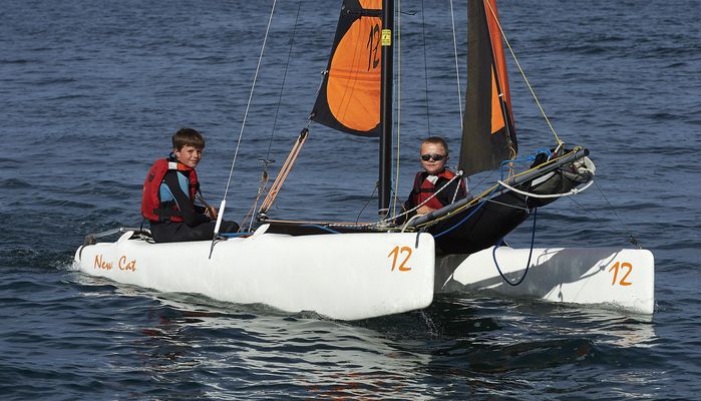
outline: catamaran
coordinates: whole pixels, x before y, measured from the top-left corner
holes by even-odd
[[[166,292],[198,293],[214,299],[242,304],[261,303],[289,312],[313,311],[333,319],[356,320],[411,311],[429,307],[436,293],[459,291],[489,291],[494,294],[564,303],[601,305],[646,314],[654,312],[654,257],[648,250],[619,248],[577,249],[549,248],[514,249],[501,245],[502,239],[543,207],[560,198],[577,194],[592,184],[596,169],[584,147],[564,145],[555,134],[556,144],[539,154],[525,171],[515,172],[514,163],[518,150],[504,48],[505,38],[495,0],[468,0],[468,81],[457,180],[489,170],[501,170],[503,176],[484,192],[464,198],[428,214],[412,216],[391,206],[392,177],[395,10],[393,0],[343,0],[334,43],[310,120],[348,134],[379,138],[378,221],[363,223],[285,220],[272,217],[271,207],[309,136],[309,124],[302,130],[273,184],[259,191],[268,195],[257,204],[249,232],[220,233],[217,227],[213,241],[155,244],[147,230],[123,228],[89,236],[75,254],[75,265],[87,274]],[[103,236],[122,233],[115,242],[98,242]],[[226,207],[226,194],[219,212],[220,220]]]

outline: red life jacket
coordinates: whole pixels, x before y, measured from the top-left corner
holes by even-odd
[[[141,212],[144,218],[156,222],[162,222],[166,221],[179,222],[183,221],[182,213],[180,212],[176,202],[172,202],[172,206],[168,208],[164,208],[161,204],[160,193],[160,187],[168,171],[173,170],[184,172],[189,177],[188,191],[189,199],[194,205],[194,200],[199,187],[197,175],[195,170],[181,163],[167,159],[159,159],[153,164],[148,173],[143,186]]]
[[[439,189],[456,176],[456,173],[446,169],[444,171],[438,174],[438,180],[436,180],[436,185],[427,179],[428,175],[426,172],[420,172],[416,175],[413,186],[412,194],[412,198],[413,207],[417,206],[429,198]],[[437,195],[430,200],[423,206],[427,206],[433,209],[439,209],[447,205],[442,204]],[[466,191],[464,182],[461,181],[460,184],[457,197],[458,199],[464,196]],[[450,195],[452,199],[453,194]]]

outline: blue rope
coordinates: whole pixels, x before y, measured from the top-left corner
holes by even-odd
[[[453,230],[461,225],[470,218],[479,210],[486,204],[489,199],[485,199],[479,203],[479,204],[475,209],[459,222],[451,227],[438,234],[434,235],[434,238],[438,238],[453,231]],[[486,197],[489,198],[500,188],[498,184]]]
[[[251,235],[255,232],[239,232],[235,233],[220,233],[219,235],[223,237],[232,238],[243,236]],[[340,232],[330,229],[330,228],[319,225],[304,225],[301,227],[312,227],[321,229],[330,232],[330,233],[339,234]]]
[[[540,148],[535,150],[535,153],[529,156],[521,158],[505,160],[501,162],[500,172],[502,181],[504,178],[504,172],[509,169],[504,168],[511,163],[524,162],[533,162],[539,154],[546,154],[548,161],[552,157],[552,153],[550,149],[546,148]]]
[[[522,161],[534,161],[536,157],[540,154],[546,154],[550,159],[552,152],[547,148],[538,148],[533,155],[523,158],[514,159],[502,161],[501,166],[501,173],[502,181],[504,178],[505,166],[510,163]],[[486,200],[480,203],[478,207],[462,220],[455,225],[438,234],[434,235],[434,238],[438,238],[452,231],[473,216],[486,202]],[[497,185],[492,192],[487,196],[490,197],[500,188]]]
[[[254,233],[252,232],[237,232],[235,233],[219,233],[220,236],[228,238],[233,238],[243,236],[251,235]]]
[[[537,212],[537,208],[534,208],[533,217],[533,225],[531,242],[528,260],[523,276],[515,283],[513,283],[508,279],[504,275],[497,261],[496,256],[496,251],[499,246],[503,243],[503,237],[497,244],[493,249],[493,260],[498,271],[503,280],[508,284],[515,287],[521,284],[525,278],[528,273],[530,266],[531,259],[534,247],[535,234],[536,230]]]
[[[312,227],[321,229],[329,232],[335,234],[339,234],[340,232],[321,225],[315,225],[311,224],[309,225],[303,225],[303,227]]]

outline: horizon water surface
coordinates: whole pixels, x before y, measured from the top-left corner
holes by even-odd
[[[86,234],[139,224],[140,187],[151,161],[168,153],[170,135],[180,127],[191,126],[206,134],[207,148],[198,172],[208,199],[222,198],[253,80],[272,1],[250,2],[218,0],[153,2],[2,0],[0,10],[0,128],[5,150],[0,157],[0,321],[0,397],[7,400],[348,399],[529,399],[698,400],[701,380],[701,316],[698,299],[701,259],[701,194],[699,154],[701,150],[701,1],[681,0],[567,2],[555,0],[501,1],[499,10],[507,36],[560,137],[569,144],[587,146],[597,166],[597,186],[571,200],[561,200],[539,212],[535,246],[576,247],[626,246],[630,235],[655,254],[657,311],[650,317],[597,309],[493,298],[482,294],[439,295],[427,310],[356,322],[338,322],[310,313],[288,314],[259,305],[234,305],[186,294],[165,294],[86,276],[70,269],[73,254]],[[299,130],[305,126],[334,33],[341,0],[316,2],[279,1],[246,125],[228,204],[231,218],[241,220],[257,193],[262,158],[284,160]],[[428,133],[446,136],[457,151],[460,124],[449,0],[402,3],[401,163],[399,193],[407,193],[416,168],[415,145]],[[345,220],[375,218],[376,140],[340,135],[312,124],[311,137],[273,212],[281,217]],[[525,155],[554,142],[513,63],[509,64],[520,151]],[[462,89],[465,84],[465,1],[454,1]],[[508,238],[514,246],[529,246],[529,223]]]

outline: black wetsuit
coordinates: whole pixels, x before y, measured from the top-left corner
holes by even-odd
[[[168,188],[174,197],[183,218],[184,222],[174,222],[170,221],[164,222],[150,222],[151,230],[154,239],[157,243],[208,240],[212,239],[216,222],[211,220],[208,216],[204,214],[204,208],[194,205],[187,195],[182,189],[179,183],[177,174],[188,174],[184,172],[173,171],[166,172],[163,182]],[[220,232],[225,233],[238,231],[239,226],[236,222],[226,221],[222,221]],[[162,207],[167,208],[167,202],[163,202]]]

